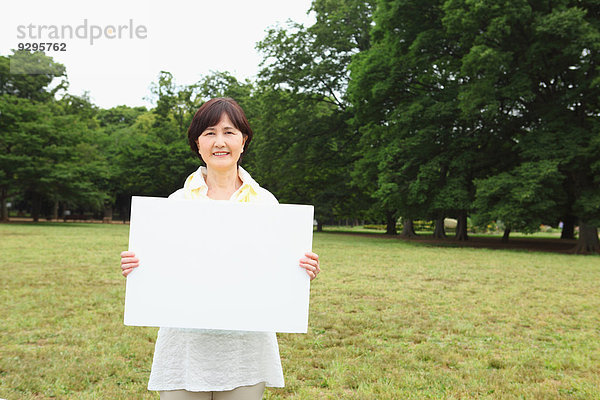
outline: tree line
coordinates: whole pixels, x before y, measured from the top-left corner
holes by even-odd
[[[181,186],[184,178],[198,166],[186,143],[186,130],[197,107],[215,95],[234,97],[245,110],[256,135],[243,162],[251,174],[283,202],[314,204],[318,222],[348,218],[385,222],[388,234],[396,234],[396,222],[401,216],[404,236],[415,235],[412,220],[434,220],[436,237],[445,237],[443,222],[447,216],[458,219],[455,239],[467,241],[467,217],[480,226],[499,219],[504,223],[506,240],[511,230],[534,232],[542,224],[563,224],[563,238],[573,238],[575,225],[579,226],[578,252],[600,251],[597,228],[600,224],[600,7],[595,1],[562,1],[370,0],[314,0],[311,7],[317,21],[309,27],[292,22],[270,29],[257,47],[264,56],[258,79],[240,81],[226,72],[214,72],[192,85],[178,85],[170,73],[162,72],[152,87],[154,108],[120,106],[105,110],[95,106],[84,96],[60,95],[68,85],[64,67],[41,53],[16,52],[0,58],[0,196],[3,220],[7,218],[7,202],[29,211],[35,220],[41,215],[59,216],[66,209],[127,216],[131,195],[165,196]],[[15,74],[10,65],[44,64],[46,74]]]

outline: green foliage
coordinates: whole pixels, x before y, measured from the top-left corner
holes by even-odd
[[[600,224],[600,58],[600,23],[597,4],[590,1],[555,0],[548,2],[529,1],[411,0],[313,0],[311,8],[317,22],[308,27],[292,22],[270,29],[257,47],[264,56],[258,80],[241,82],[227,72],[214,72],[191,85],[178,85],[170,72],[162,71],[150,90],[154,108],[120,106],[101,111],[85,96],[55,96],[67,85],[64,67],[41,53],[16,52],[0,59],[0,201],[14,200],[26,209],[81,207],[95,210],[118,207],[124,216],[131,194],[164,196],[180,186],[185,176],[197,167],[199,159],[189,152],[185,133],[198,107],[212,97],[233,97],[245,110],[256,135],[244,157],[244,167],[283,202],[315,204],[318,221],[349,217],[387,222],[389,234],[400,216],[408,220],[433,220],[448,216],[463,220],[470,213],[481,227],[496,219],[514,229],[531,230],[543,223],[573,221],[593,225]]]
[[[94,183],[103,178],[104,170],[101,157],[90,135],[91,131],[88,125],[91,120],[80,114],[73,114],[66,102],[38,103],[28,99],[22,99],[9,95],[2,95],[0,101],[3,111],[3,133],[0,145],[5,150],[0,156],[1,175],[0,184],[7,188],[8,194],[22,193],[32,200],[34,211],[34,216],[38,216],[40,202],[69,201],[71,205],[89,207],[93,209],[100,208],[104,195]]]
[[[316,22],[313,26],[307,27],[290,21],[286,27],[278,27],[268,30],[266,38],[257,44],[257,48],[264,54],[263,68],[260,75],[272,85],[312,95],[315,100],[331,103],[341,109],[345,109],[347,105],[345,94],[348,78],[347,67],[353,55],[370,47],[370,19],[374,6],[374,1],[344,0],[314,0],[310,9],[316,13]]]
[[[330,104],[313,101],[309,95],[295,94],[289,91],[265,89],[254,96],[256,115],[251,122],[256,135],[251,146],[252,163],[249,168],[257,180],[276,195],[280,202],[311,204],[315,204],[315,218],[320,221],[334,217],[343,217],[355,213],[356,204],[361,200],[360,193],[353,193],[349,185],[349,179],[344,174],[344,168],[351,160],[354,139],[343,121],[343,116]]]
[[[545,193],[529,211],[534,215],[539,215],[543,206],[552,207],[557,203],[563,216],[574,214],[582,221],[593,220],[598,222],[598,208],[591,203],[598,197],[599,186],[593,184],[595,176],[589,172],[600,155],[598,148],[590,145],[599,134],[598,117],[600,110],[600,89],[597,85],[600,39],[597,5],[587,2],[555,1],[544,3],[522,1],[498,4],[491,2],[474,5],[466,1],[449,1],[445,6],[447,13],[445,21],[450,31],[459,35],[461,41],[472,48],[463,60],[462,71],[469,79],[460,91],[461,109],[468,114],[481,113],[485,122],[493,123],[501,122],[520,160],[500,170],[509,171],[517,165],[551,159],[557,161],[558,175],[552,178],[563,186]],[[514,179],[515,192],[526,183]]]
[[[346,121],[351,116],[345,94],[348,78],[347,67],[353,55],[370,47],[370,17],[373,7],[373,3],[350,0],[315,0],[311,8],[316,14],[316,23],[308,28],[291,22],[285,27],[279,27],[269,30],[265,39],[256,46],[264,55],[256,99],[260,105],[260,112],[254,120],[259,133],[252,155],[252,168],[263,183],[284,201],[315,204],[316,218],[320,221],[334,217],[359,216],[368,208],[370,199],[348,176],[348,166],[361,157],[358,132],[347,125]]]
[[[510,207],[516,207],[511,223],[524,228],[538,226],[542,218],[554,220],[576,214],[581,221],[598,221],[598,195],[597,175],[591,172],[600,155],[596,145],[600,130],[598,123],[600,93],[598,59],[600,38],[597,6],[588,2],[555,1],[543,3],[527,1],[504,2],[382,0],[377,3],[370,49],[355,55],[350,66],[351,74],[349,97],[354,107],[353,122],[362,133],[361,150],[367,149],[364,159],[356,161],[354,176],[385,207],[399,210],[404,217],[436,218],[469,212],[476,207],[480,217],[489,218],[500,213],[507,219]],[[529,200],[522,198],[527,190],[533,193]],[[553,167],[545,166],[546,160],[552,160]]]
[[[479,140],[472,123],[461,122],[456,102],[460,53],[452,38],[447,36],[441,27],[441,14],[438,2],[379,2],[374,18],[372,47],[354,58],[350,68],[352,78],[349,91],[355,112],[353,122],[363,132],[361,149],[368,148],[368,156],[358,162],[354,175],[358,181],[367,186],[383,209],[397,210],[407,218],[453,215],[469,208],[473,190],[467,178],[483,172],[481,156],[473,151]]]
[[[64,66],[56,62],[42,52],[15,51],[8,57],[0,56],[0,94],[10,94],[18,97],[36,101],[49,101],[59,91],[65,89],[68,85],[66,78],[66,70]],[[48,86],[57,78],[61,78],[61,82],[55,86],[53,90],[48,90]]]
[[[126,127],[134,125],[137,121],[138,117],[148,110],[144,107],[137,107],[133,108],[123,105],[107,109],[98,110],[96,118],[100,127],[103,128],[110,127],[111,132],[120,127]],[[149,129],[149,126],[145,127]]]
[[[546,160],[542,161],[525,163],[508,172],[503,172],[492,177],[476,181],[477,192],[474,208],[482,211],[475,216],[475,225],[485,225],[494,220],[501,220],[505,226],[513,230],[529,233],[536,232],[544,221],[557,221],[559,217],[556,208],[557,202],[553,200],[553,194],[560,192],[560,174],[558,170],[558,162]],[[555,210],[555,215],[549,215],[547,210]]]

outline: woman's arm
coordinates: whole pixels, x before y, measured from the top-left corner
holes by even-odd
[[[121,254],[121,267],[123,276],[127,278],[127,275],[133,271],[133,268],[139,267],[139,258],[135,257],[135,253],[130,251],[123,251]]]
[[[311,281],[314,279],[321,270],[320,268],[319,257],[318,255],[312,252],[307,252],[304,257],[300,259],[300,267],[304,268],[310,277]]]

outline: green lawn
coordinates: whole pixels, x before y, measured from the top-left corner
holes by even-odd
[[[551,254],[534,252],[424,246],[418,243],[389,239],[382,235],[360,236],[325,233],[314,235],[314,251],[320,254],[323,272],[312,285],[309,334],[278,334],[286,384],[284,389],[267,389],[265,399],[554,399],[600,399],[600,257]],[[127,247],[128,225],[58,224],[0,224],[0,266],[2,294],[0,312],[0,398],[12,399],[72,398],[83,399],[159,398],[146,390],[157,328],[124,327],[122,320],[125,280],[119,275],[118,253]]]

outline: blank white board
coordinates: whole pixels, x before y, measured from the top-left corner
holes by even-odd
[[[127,277],[124,320],[125,325],[254,331],[289,332],[306,333],[308,324],[310,280],[305,270],[299,266],[299,259],[312,248],[314,206],[278,204],[273,205],[216,201],[196,201],[134,196],[132,200],[129,247],[140,260],[140,266],[132,271]]]

